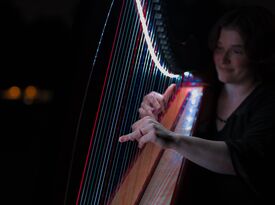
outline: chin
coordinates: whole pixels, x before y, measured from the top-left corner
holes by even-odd
[[[218,75],[218,78],[220,82],[225,83],[230,83],[234,82],[233,78],[232,80],[231,77],[223,75]]]

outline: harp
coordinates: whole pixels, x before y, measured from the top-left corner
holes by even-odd
[[[90,66],[90,74],[88,78],[89,83],[85,89],[84,98],[73,151],[73,159],[69,174],[65,200],[65,204],[149,204],[153,203],[162,204],[172,204],[178,184],[178,179],[184,169],[184,159],[173,150],[162,150],[149,143],[143,150],[139,150],[134,142],[119,144],[118,137],[131,131],[131,126],[138,118],[138,109],[144,95],[154,90],[161,93],[172,83],[176,83],[178,87],[176,95],[170,102],[169,110],[159,119],[167,128],[190,135],[193,131],[197,116],[203,91],[203,85],[189,73],[172,74],[166,67],[172,68],[176,65],[165,29],[165,21],[162,17],[163,0],[123,0],[121,1],[113,1],[100,5],[96,9],[103,7],[105,19],[101,24],[98,34],[93,33],[97,43],[90,53],[94,58],[88,61]],[[158,184],[160,178],[167,177],[167,173],[172,181],[166,178],[165,187]],[[145,159],[150,158],[147,165],[143,166]],[[172,171],[163,168],[175,167]]]

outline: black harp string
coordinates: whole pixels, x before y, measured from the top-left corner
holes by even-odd
[[[136,112],[144,95],[150,91],[155,90],[161,92],[171,83],[176,81],[165,76],[158,71],[151,59],[141,28],[134,1],[126,1],[122,19],[119,26],[119,34],[117,38],[107,83],[96,129],[93,137],[94,139],[88,161],[87,169],[85,170],[84,181],[80,188],[81,194],[79,201],[80,204],[105,204],[119,182],[122,178],[130,163],[138,151],[134,143],[130,143],[118,144],[118,137],[131,131],[130,125],[138,119],[138,113]],[[147,25],[151,23],[148,19],[154,23],[152,14],[149,12],[153,5],[151,1],[148,1],[146,13]],[[157,41],[152,30],[151,37],[156,47]],[[141,2],[144,5],[146,1]]]
[[[119,168],[119,157],[118,157],[121,152],[121,146],[119,146],[117,151],[115,152],[115,156],[114,158],[116,159],[113,165],[113,169],[115,170],[119,170],[120,169],[125,170],[125,169],[127,162],[126,158],[123,158],[121,164],[122,164]],[[138,24],[138,19],[135,15],[134,22],[136,22],[132,25],[136,25],[133,28],[134,34],[136,34],[131,36],[131,41],[129,42],[134,42],[133,38],[134,39],[137,39],[138,34],[139,30]],[[128,145],[125,150],[124,152],[127,157],[128,155],[130,159],[131,157],[131,151],[134,150],[133,147],[133,145],[130,146]],[[128,86],[126,87],[130,87],[127,97],[126,102],[129,102],[129,98],[130,99],[133,97],[132,86]],[[124,122],[125,120],[121,122],[122,125],[122,129],[119,130],[119,134],[117,135],[122,135],[123,131],[127,128],[125,128],[126,123]],[[133,58],[133,52],[131,56],[127,58],[127,60],[126,64],[129,64],[134,63],[130,60]],[[115,172],[112,172],[111,175],[111,184],[114,184]],[[137,80],[137,75],[135,74],[136,70],[135,68],[134,70],[133,77],[133,81],[136,82]],[[128,111],[126,107],[124,116],[125,114],[124,120],[126,118],[127,120],[129,113],[129,109]],[[135,43],[131,43],[131,46],[134,50],[135,46]],[[111,194],[111,190],[109,190],[108,193],[108,199]],[[133,8],[131,8],[131,12],[134,12]],[[134,15],[130,15],[130,18],[134,17],[132,16]],[[106,204],[107,199],[106,197],[105,202]],[[120,181],[121,175],[119,178],[119,182]],[[132,113],[133,115],[131,116],[136,116]],[[121,118],[121,114],[120,112],[120,116]],[[117,140],[116,136],[115,139]]]
[[[97,131],[108,130],[110,130],[104,126],[106,125],[104,124],[100,124],[101,122],[104,123],[108,122],[108,118],[107,120],[103,115],[103,118],[105,118],[104,122],[99,120],[99,125],[97,126],[102,128],[97,129]],[[103,110],[103,114],[104,113],[108,112],[104,110],[106,110],[106,107],[104,103],[103,102],[103,106],[101,110],[102,112]],[[97,176],[94,172],[93,177],[97,179],[95,180],[100,180],[101,176],[99,179],[98,177],[98,173]],[[116,58],[116,54],[119,49],[115,49],[114,59],[116,60],[119,58]],[[115,87],[114,80],[110,80],[107,82],[111,82],[113,88]],[[97,189],[97,193],[100,188],[100,186],[104,183],[95,183],[98,184]],[[93,149],[92,151],[95,153],[97,153],[101,152],[101,150]],[[105,136],[105,134],[99,133],[101,134],[96,133],[95,136],[102,135],[100,136]],[[107,86],[106,93],[109,93],[108,88],[110,88],[110,86]],[[95,140],[94,144],[102,144],[102,142],[96,142]],[[112,71],[113,70],[117,70],[117,68],[113,66],[111,66],[115,68],[110,70]],[[109,104],[107,105],[110,105],[109,100],[105,100],[104,102],[108,102]],[[90,199],[89,199],[91,195],[88,195],[88,201],[90,201]],[[120,46],[121,44],[118,39],[118,45]],[[92,199],[92,201],[96,201],[98,199],[94,198],[96,199]],[[100,165],[102,164],[96,163],[91,163],[94,164]],[[114,77],[116,80],[120,78],[117,77]],[[94,169],[96,170],[96,171],[101,169],[98,168]],[[117,65],[120,63],[116,62],[115,65]],[[104,160],[100,160],[100,162],[104,162]],[[93,157],[89,158],[92,159],[96,159]],[[99,138],[95,137],[97,139],[101,139],[103,138]],[[119,33],[124,33],[125,35],[125,32],[121,32]],[[111,76],[113,76],[111,72],[110,75]],[[117,90],[122,90],[120,89],[114,89]],[[100,146],[95,146],[96,148]],[[87,183],[90,184],[90,181]],[[123,26],[119,28],[123,28]],[[97,197],[96,195],[93,196]],[[115,73],[118,74],[118,72]],[[110,139],[109,137],[108,141]],[[93,155],[94,154],[90,155],[93,156]],[[92,176],[92,174],[89,175]],[[127,8],[126,11],[128,10]],[[90,167],[92,166],[87,166]],[[117,80],[116,82],[118,82]],[[119,97],[118,99],[120,99]],[[88,192],[90,192],[89,190]],[[123,39],[123,36],[122,37]],[[108,109],[108,106],[107,107]]]
[[[100,145],[102,145],[104,138],[102,137],[96,137],[97,136],[103,136],[107,135],[103,132],[107,130],[110,131],[110,126],[106,127],[106,123],[108,124],[111,116],[105,115],[109,113],[106,109],[112,109],[108,106],[113,105],[112,100],[111,94],[115,94],[116,93],[111,93],[111,89],[113,88],[117,88],[118,79],[120,79],[114,75],[122,75],[119,71],[123,71],[116,68],[118,64],[119,66],[119,62],[116,61],[120,59],[116,57],[121,50],[121,47],[122,43],[120,43],[123,36],[119,35],[121,36],[118,36],[118,43],[114,52],[114,55],[111,67],[110,72],[108,83],[106,87],[106,92],[105,96],[108,100],[103,100],[103,103],[101,111],[101,116],[103,112],[103,117],[101,117],[105,120],[103,121],[99,119],[98,128],[95,134],[95,139],[94,144],[99,144],[100,146],[94,146],[96,148],[92,149],[92,153],[89,161],[88,170],[87,172],[89,176],[89,179],[87,183],[87,188],[89,187],[88,185],[94,183],[94,182],[95,180],[100,181],[103,175],[95,174],[95,172],[91,173],[94,169],[97,173],[97,171],[101,170],[102,166],[106,166],[106,160],[99,160],[100,159],[92,156],[96,156],[96,153],[102,153],[102,149],[108,150],[107,146],[111,144],[110,142],[109,144],[110,137],[108,138],[107,139],[108,143],[105,143],[105,148]],[[93,201],[91,202],[98,200],[98,195],[93,195],[88,193],[92,193],[92,191],[87,190],[85,195],[88,195],[88,201]],[[97,185],[97,191],[98,193],[101,189],[102,183],[95,182]],[[125,31],[121,31],[124,27],[122,26],[120,27],[120,33],[125,33]],[[122,22],[123,22],[125,18],[123,15]],[[115,89],[120,92],[121,92],[121,89]],[[118,71],[115,74],[114,71]],[[110,83],[113,86],[109,86]],[[92,160],[98,160],[95,162]],[[85,199],[83,203],[86,203]],[[95,168],[91,171],[90,169]],[[126,7],[126,11],[128,10]],[[115,60],[116,62],[113,61]],[[92,164],[93,166],[90,165]],[[111,136],[111,132],[110,135]]]
[[[117,44],[120,48],[119,50],[123,49],[121,50],[125,51],[125,49],[126,51],[125,46],[121,48],[121,44],[123,44],[124,45],[126,41],[127,43],[127,39],[126,38],[125,40],[123,35],[122,38],[125,41],[123,42],[118,42]],[[115,77],[115,79],[124,78],[124,76],[119,74],[117,72],[115,73],[119,76]],[[120,68],[121,67],[127,67],[124,65],[121,66],[122,65],[121,64],[117,62],[114,64],[119,65],[120,65]],[[125,31],[121,31],[121,33],[126,34],[130,33],[129,32],[124,30]],[[114,140],[113,141],[118,139],[116,137],[112,137],[110,138]],[[121,91],[122,89],[122,87],[121,87],[117,90]],[[126,27],[122,25],[120,28],[124,28]],[[118,99],[122,99],[122,97],[118,97]],[[112,126],[110,127],[117,127],[114,125]],[[127,12],[130,9],[126,9]],[[129,156],[129,154],[126,154],[126,156]],[[119,54],[122,55],[124,56],[124,54]],[[109,161],[109,159],[106,160]],[[123,20],[122,22],[124,22]],[[120,51],[119,53],[121,53]],[[129,59],[128,57],[127,59]],[[116,70],[115,68],[114,70]],[[126,73],[125,71],[124,73]],[[117,108],[116,110],[118,110]],[[117,153],[116,151],[115,153]],[[102,187],[101,188],[102,190]]]
[[[124,30],[120,32],[123,33],[121,40],[122,41],[118,41],[116,50],[120,50],[124,51],[128,50],[127,47],[126,45],[125,47],[125,42],[128,42],[127,38],[128,36],[123,34],[128,34],[129,30],[129,25],[131,25],[131,23],[129,24],[128,22],[127,29],[125,29],[126,26],[123,25],[125,22],[123,21],[127,18],[123,18],[122,25],[120,26],[120,27]],[[119,94],[118,95],[117,99],[118,105],[115,107],[116,117],[112,120],[111,125],[112,128],[116,128],[117,126],[114,121],[119,117],[117,116],[119,113],[121,101],[123,97],[123,93],[125,93],[125,89],[122,94],[122,92],[124,85],[128,83],[126,82],[125,81],[123,86],[120,82],[121,86],[116,88],[115,90],[117,90]],[[126,72],[118,73],[120,72],[115,72],[113,80],[119,84],[120,81],[117,79],[123,79],[127,76],[124,75],[127,73],[128,69],[123,69],[127,71]],[[126,68],[127,63],[129,60],[129,58],[123,58],[127,60],[125,60],[122,62],[117,62],[117,61],[113,64],[118,65],[120,66],[118,67]],[[115,144],[114,140],[117,141],[117,137],[109,137],[108,141],[109,140],[112,140],[112,144],[111,142],[110,145]],[[107,167],[107,165],[111,166],[108,163],[110,160],[110,158],[111,154],[109,153],[107,158],[105,159],[107,163],[106,164]],[[101,184],[101,187],[97,187],[97,188],[102,190],[103,186]],[[106,149],[111,151],[110,152],[112,151],[110,147]],[[117,135],[111,134],[111,136],[115,136]],[[130,47],[132,41],[128,41],[130,42]],[[106,172],[103,177],[105,178]],[[126,8],[126,12],[128,10],[130,10]],[[110,101],[108,99],[108,105]],[[112,182],[109,182],[109,184],[112,184]],[[122,59],[120,58],[118,57],[118,59]],[[116,70],[118,69],[114,69],[112,70]],[[116,151],[113,153],[117,153]],[[128,156],[127,152],[126,155]],[[109,174],[111,174],[110,171]],[[120,53],[122,52],[117,52]],[[122,44],[122,48],[121,46]]]
[[[110,120],[110,115],[107,114],[113,111],[112,110],[115,110],[113,114],[116,116],[116,112],[120,109],[114,109],[113,105],[118,103],[121,98],[122,92],[122,88],[118,86],[125,84],[124,80],[120,81],[119,79],[124,79],[125,72],[123,73],[118,67],[119,65],[124,67],[123,63],[119,62],[119,58],[117,56],[122,51],[120,50],[125,50],[125,43],[121,40],[125,37],[122,35],[118,37],[118,42],[115,49],[114,56],[111,67],[115,69],[110,69],[110,78],[107,83],[113,85],[111,86],[107,85],[106,94],[105,93],[106,99],[107,100],[104,100],[102,109],[104,121],[100,121],[97,131],[100,133],[96,133],[96,136],[105,136],[109,134],[111,137],[113,132],[112,128],[116,127],[115,126],[111,126],[113,123],[111,118]],[[113,139],[110,137],[108,138],[107,139],[107,143],[105,143],[101,150],[98,151],[97,148],[100,146],[96,146],[96,149],[93,149],[94,153],[102,152],[102,150],[111,150],[110,146],[113,144],[109,141]],[[106,164],[109,160],[110,153],[106,153],[104,159],[99,161],[95,163],[98,167],[99,163],[103,168],[107,166],[107,164]],[[123,34],[127,33],[127,32],[124,28],[124,27],[125,26],[120,26],[120,33],[124,33]],[[118,100],[115,102],[113,102],[114,98],[112,95],[116,95],[116,96]],[[101,191],[103,183],[96,188]],[[100,181],[104,174],[99,176],[98,180]],[[113,94],[111,89],[118,91],[114,93]],[[123,16],[122,21],[122,25],[125,19]],[[106,131],[110,133],[106,134]],[[111,111],[108,111],[109,108]],[[106,124],[107,122],[107,126],[106,128]],[[103,138],[99,139],[103,140]],[[126,10],[128,10],[127,7]],[[104,165],[101,164],[104,163]],[[99,142],[102,143],[104,142]]]
[[[153,85],[155,78],[153,77],[151,81],[151,83],[147,83],[150,82],[145,80],[145,75],[146,71],[149,72],[151,72],[152,65],[152,61],[150,61],[150,57],[148,53],[147,51],[147,53],[145,63],[145,65],[149,65],[147,66],[142,66],[148,68],[149,68],[142,72],[141,79],[140,78],[141,84],[142,86],[139,87],[138,94],[136,95],[140,96],[141,99],[143,95],[144,97],[144,92],[146,89],[148,93],[148,90],[152,90],[153,89]],[[132,149],[132,151],[130,155],[131,157],[129,158],[132,158],[132,156],[138,156],[134,149]],[[136,119],[136,117],[132,117],[131,122]],[[126,164],[125,162],[123,167],[127,168],[127,162]],[[155,74],[156,70],[156,68],[153,72],[153,76]],[[149,17],[150,13],[147,12],[147,17]],[[142,40],[143,42],[140,44],[144,44],[144,37]],[[122,177],[122,172],[119,178],[120,180]],[[151,39],[153,39],[153,36],[151,36]],[[149,19],[151,18],[147,18],[145,19]],[[144,47],[141,48],[144,49]],[[142,93],[141,95],[139,94]],[[137,100],[136,102],[138,102]]]
[[[66,185],[64,197],[64,205],[67,204],[68,204],[68,198],[70,183],[70,179],[72,178],[72,174],[73,168],[74,158],[76,154],[76,145],[79,138],[79,134],[80,126],[85,106],[85,104],[87,100],[88,92],[90,85],[92,74],[93,74],[99,51],[99,50],[101,47],[101,43],[103,39],[105,32],[106,26],[109,20],[111,11],[113,7],[114,1],[115,0],[112,0],[108,11],[107,14],[106,19],[103,26],[102,30],[101,35],[99,38],[99,39],[96,51],[92,62],[93,62],[90,69],[89,76],[87,82],[87,86],[86,84],[82,102],[78,119],[76,127],[76,129],[74,137],[72,150],[71,159],[69,163],[69,167],[68,171],[67,178],[68,179]]]

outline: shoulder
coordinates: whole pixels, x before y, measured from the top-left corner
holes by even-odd
[[[261,124],[261,127],[268,127],[274,129],[275,117],[275,111],[274,107],[275,103],[275,92],[272,85],[266,84],[263,83],[256,88],[250,97],[247,101],[246,106],[239,110],[242,114],[248,121],[251,125],[256,127]]]
[[[275,99],[275,91],[272,85],[264,83],[262,83],[258,85],[254,90],[245,100],[243,104],[245,109],[256,109],[261,107],[264,106],[270,106],[274,105]],[[255,111],[257,110],[253,110]]]
[[[274,107],[275,103],[275,93],[272,87],[266,84],[259,84],[251,94],[245,100],[229,119],[228,123],[230,128],[236,130],[236,132],[240,132],[242,129],[244,133],[248,130],[255,132],[259,132],[257,130],[275,130],[274,122],[275,124],[275,111]],[[238,134],[234,132],[237,137]],[[234,128],[230,126],[234,126]]]
[[[254,93],[253,91],[253,96],[251,100],[251,103],[258,107],[261,106],[270,106],[268,107],[274,106],[275,100],[275,90],[272,84],[262,83],[255,89]]]

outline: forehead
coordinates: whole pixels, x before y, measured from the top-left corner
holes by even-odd
[[[240,34],[237,30],[231,29],[227,29],[223,28],[220,33],[218,41],[219,44],[230,45],[244,45],[244,43],[243,39],[242,39]]]

